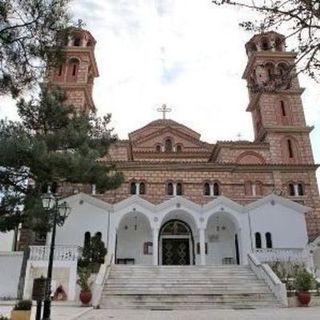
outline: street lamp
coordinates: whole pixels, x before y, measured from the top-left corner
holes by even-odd
[[[56,226],[62,226],[70,213],[71,209],[68,205],[66,201],[59,203],[59,199],[54,195],[50,192],[43,196],[42,202],[43,204],[43,208],[47,211],[50,223],[52,223],[52,231],[50,249],[48,266],[47,279],[45,291],[44,305],[43,314],[43,320],[50,320],[51,308],[51,286],[53,265],[54,255],[55,242],[56,230]]]

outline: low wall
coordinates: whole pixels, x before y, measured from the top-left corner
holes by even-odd
[[[57,261],[55,260],[53,265],[52,284],[51,284],[53,294],[59,285],[60,286],[61,284],[67,295],[67,301],[76,301],[76,291],[77,269],[77,261]],[[30,299],[32,295],[33,284],[34,278],[47,277],[48,261],[30,261],[29,259],[27,266],[26,277],[24,291],[24,299]]]
[[[0,298],[5,298],[10,299],[17,298],[17,294],[20,275],[23,258],[23,252],[0,252]]]

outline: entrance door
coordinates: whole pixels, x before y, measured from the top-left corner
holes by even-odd
[[[189,239],[169,239],[171,238],[165,239],[166,238],[162,239],[162,264],[165,265],[190,265],[190,250],[189,243],[190,243]]]

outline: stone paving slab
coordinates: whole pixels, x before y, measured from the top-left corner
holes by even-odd
[[[52,306],[52,320],[73,320],[78,319],[83,315],[92,310],[92,308],[77,307],[59,306]],[[3,316],[9,317],[12,309],[12,306],[2,306],[4,305],[0,306],[0,315],[5,315]],[[31,319],[35,319],[35,307],[33,307]]]
[[[320,308],[295,308],[269,309],[247,310],[216,310],[172,311],[159,311],[137,310],[93,310],[78,319],[81,320],[110,320],[108,319],[117,320],[302,320],[320,320]]]

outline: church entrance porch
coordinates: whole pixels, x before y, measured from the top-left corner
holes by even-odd
[[[188,265],[193,264],[193,240],[191,228],[185,222],[178,220],[169,220],[161,229],[160,233],[159,246],[161,253],[161,259],[162,265]]]

